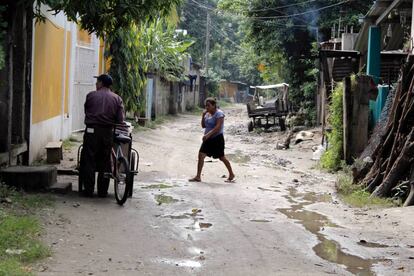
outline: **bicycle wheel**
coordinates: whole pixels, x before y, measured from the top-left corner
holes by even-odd
[[[136,158],[135,154],[133,154],[131,155],[130,168],[130,172],[127,179],[127,182],[130,189],[128,197],[132,197],[133,193],[134,174],[135,166]]]
[[[116,200],[119,205],[123,205],[127,199],[130,191],[130,186],[127,180],[128,176],[130,173],[127,160],[123,157],[119,157],[116,163],[116,174],[114,178],[115,188],[115,194]]]

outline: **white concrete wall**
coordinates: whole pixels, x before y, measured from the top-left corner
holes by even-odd
[[[75,77],[79,69],[77,55],[77,25],[74,23],[67,20],[63,13],[55,15],[47,11],[49,9],[43,5],[41,9],[44,16],[52,22],[56,27],[63,28],[67,31],[70,31],[71,44],[69,49],[65,49],[70,53],[70,62],[68,78],[69,84],[69,90],[68,101],[69,113],[64,113],[64,110],[61,115],[37,123],[33,123],[32,114],[31,119],[29,154],[29,163],[39,159],[46,154],[45,147],[48,142],[67,139],[75,129],[73,129],[74,122],[73,121],[75,117],[78,120],[83,120],[83,116],[73,116],[74,112],[83,114],[83,102],[81,107],[79,108],[78,95],[75,95]],[[99,64],[99,39],[93,34],[91,48],[95,49],[95,54],[96,64]],[[99,69],[97,65],[90,73],[91,84],[95,83],[94,82],[93,76],[97,75]],[[34,40],[36,29],[34,20],[33,25],[33,42]],[[60,57],[51,57],[50,62],[53,62],[53,58],[62,58]],[[32,88],[33,86],[33,69],[32,71]],[[62,97],[64,97],[64,93],[62,93]],[[34,55],[31,59],[34,60]],[[44,108],[48,108],[46,105]],[[31,104],[33,107],[33,102]]]
[[[358,35],[358,33],[343,33],[342,36],[342,41],[341,46],[342,44],[342,49],[340,49],[344,51],[349,50],[354,50],[355,43],[357,39]]]
[[[156,116],[164,116],[168,114],[169,112],[169,107],[170,87],[170,83],[168,82],[162,81],[160,77],[157,74],[154,78],[155,82],[155,103],[154,101],[155,108],[155,112]]]
[[[46,146],[48,142],[53,141],[59,141],[61,136],[61,117],[60,116],[35,124],[31,125],[30,137],[29,158],[29,163],[38,160],[46,154],[45,146]]]

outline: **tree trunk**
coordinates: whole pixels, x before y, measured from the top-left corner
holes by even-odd
[[[403,207],[406,207],[414,205],[414,183],[411,179],[410,182],[410,191],[409,195],[405,201]]]
[[[391,190],[396,184],[400,177],[405,174],[406,170],[409,168],[410,164],[411,157],[413,156],[414,150],[414,128],[410,133],[404,146],[399,156],[393,165],[389,173],[386,175],[384,180],[381,185],[377,187],[373,193],[373,196],[377,196],[382,197],[387,196]]]

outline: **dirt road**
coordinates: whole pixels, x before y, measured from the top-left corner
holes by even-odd
[[[241,107],[226,110],[226,138],[227,152],[237,175],[237,183],[224,183],[225,168],[221,163],[214,161],[206,163],[202,183],[190,183],[186,180],[195,174],[196,158],[202,135],[198,116],[184,115],[173,119],[156,130],[135,133],[134,144],[141,154],[140,173],[136,179],[133,198],[122,207],[117,206],[113,197],[105,199],[82,199],[74,195],[57,198],[56,209],[45,214],[46,231],[45,239],[55,253],[47,262],[39,266],[38,275],[293,275],[321,275],[326,274],[349,275],[408,275],[413,274],[414,239],[412,232],[413,218],[407,221],[406,217],[413,209],[353,209],[340,203],[334,193],[334,176],[315,171],[311,148],[320,141],[317,135],[314,140],[302,143],[287,151],[276,150],[276,142],[282,138],[280,133],[247,134],[246,129],[246,115]]]

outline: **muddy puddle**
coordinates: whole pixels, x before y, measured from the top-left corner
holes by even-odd
[[[328,202],[332,200],[330,195],[326,194],[306,193],[302,194],[298,193],[296,189],[292,188],[288,190],[290,194],[284,197],[293,205],[289,208],[277,209],[289,218],[294,220],[305,227],[305,229],[315,235],[319,241],[317,245],[312,248],[315,254],[325,260],[344,266],[346,270],[355,275],[376,275],[372,270],[373,265],[381,260],[370,259],[366,259],[344,252],[341,246],[338,242],[329,239],[322,231],[327,227],[340,227],[333,223],[325,216],[312,211],[305,210],[304,207],[318,202]]]
[[[358,242],[359,245],[370,248],[387,248],[390,246],[386,245],[372,242],[368,242],[364,240],[362,240]]]
[[[169,196],[162,194],[158,195],[155,195],[155,201],[156,201],[158,205],[166,204],[170,204],[178,202],[179,200],[172,197],[173,196]]]
[[[158,184],[153,184],[140,187],[143,189],[159,189],[157,190],[163,189],[167,189],[172,188],[175,186],[164,184],[165,183],[162,183]]]
[[[227,154],[226,155],[229,160],[235,163],[243,164],[247,163],[251,161],[251,157],[242,153],[241,151],[237,150],[236,149],[235,153]]]

